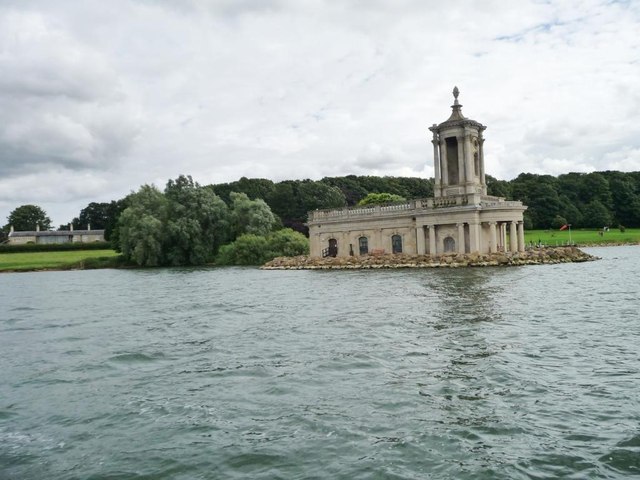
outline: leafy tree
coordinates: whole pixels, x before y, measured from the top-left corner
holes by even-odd
[[[593,200],[585,207],[583,227],[595,227],[600,228],[611,225],[612,218],[611,215],[605,206],[598,200]]]
[[[597,200],[608,209],[611,208],[612,204],[611,192],[609,187],[609,183],[605,177],[605,176],[598,172],[591,172],[580,177],[580,181],[578,187],[578,194],[581,201],[586,204],[593,200]]]
[[[558,229],[568,223],[566,218],[563,217],[559,215],[556,215],[553,220],[551,225],[554,229]]]
[[[640,226],[640,195],[635,192],[635,185],[632,178],[615,178],[610,181],[613,208],[617,223],[628,226]]]
[[[41,230],[49,230],[51,227],[51,220],[42,208],[38,206],[29,204],[20,206],[13,210],[7,218],[8,222],[4,229],[8,232],[13,225],[15,231],[36,231],[38,225]]]
[[[300,215],[300,209],[298,208],[297,193],[297,182],[293,181],[284,181],[276,184],[273,191],[266,200],[272,211],[282,219],[284,224],[287,225],[287,221],[291,219],[298,219]]]
[[[168,204],[168,211],[164,241],[164,246],[166,261],[169,265],[196,265],[205,263],[213,258],[219,247],[229,239],[229,213],[226,205],[211,189],[197,185],[190,176],[181,176],[174,180],[169,180],[165,189],[165,194]]]
[[[309,240],[303,235],[290,229],[283,229],[265,236],[250,234],[244,234],[239,237],[233,242],[221,248],[216,258],[216,263],[220,265],[261,265],[278,256],[292,256],[308,254],[309,250]]]
[[[123,211],[119,219],[119,239],[118,246],[125,259],[142,266],[157,266],[165,263],[165,256],[163,250],[165,224],[167,217],[167,198],[154,186],[144,185],[135,193],[128,197],[130,206]]]
[[[319,209],[337,208],[345,206],[346,202],[344,194],[338,188],[327,185],[321,182],[307,181],[302,181],[298,188],[298,197],[300,202],[301,214],[298,218],[305,218],[308,211]]]
[[[266,235],[272,231],[277,221],[271,210],[264,200],[260,199],[252,200],[244,193],[230,192],[231,210],[231,230],[234,238],[239,236],[244,233],[249,233],[259,235]]]
[[[253,234],[245,234],[238,237],[233,243],[222,246],[216,258],[216,263],[220,265],[260,265],[269,261],[270,253],[267,237]]]
[[[294,256],[309,254],[309,240],[302,234],[291,229],[285,228],[272,233],[268,237],[269,246],[271,259],[280,256]]]
[[[79,216],[72,221],[74,229],[86,229],[90,225],[92,229],[105,229],[108,223],[109,223],[112,207],[110,203],[104,203],[90,202],[85,208],[81,210]]]
[[[246,177],[242,177],[237,181],[229,183],[219,184],[215,184],[210,186],[218,196],[224,200],[229,206],[231,202],[231,193],[233,192],[246,194],[251,200],[260,199],[265,200],[271,196],[275,188],[275,184],[271,180],[259,178],[250,179]]]
[[[485,175],[485,179],[487,187],[487,191],[488,195],[500,197],[511,198],[511,192],[510,183],[507,181],[497,179],[489,175]]]
[[[406,199],[398,195],[389,193],[370,193],[357,203],[361,206],[370,205],[376,205],[388,203],[399,202],[405,201]]]

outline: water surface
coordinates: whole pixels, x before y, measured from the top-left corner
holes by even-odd
[[[640,286],[640,247],[588,248],[603,260],[589,263],[504,268],[350,271],[264,271],[248,268],[122,270],[0,274],[0,478],[32,479],[201,478],[475,479],[618,478],[640,475]]]

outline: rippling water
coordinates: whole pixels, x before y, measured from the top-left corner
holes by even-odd
[[[264,271],[241,268],[76,271],[0,275],[0,478],[101,479],[132,478],[256,478],[422,479],[619,478],[640,474],[640,247],[613,247],[587,250],[604,258],[592,263],[510,268],[374,271]]]

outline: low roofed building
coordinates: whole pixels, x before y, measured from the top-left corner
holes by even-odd
[[[11,225],[8,237],[8,243],[13,245],[24,244],[51,244],[74,243],[88,243],[105,241],[105,230],[91,230],[89,225],[86,230],[74,230],[71,225],[69,231],[41,231],[38,226],[35,231],[15,231]]]

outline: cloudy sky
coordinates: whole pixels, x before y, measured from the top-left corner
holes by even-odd
[[[487,125],[485,149],[488,174],[508,180],[521,172],[556,174],[610,169],[640,171],[640,2],[599,0],[526,1],[340,0],[0,0],[0,226],[15,207],[29,202],[45,208],[56,226],[67,222],[90,202],[117,199],[147,182],[163,186],[169,178],[188,173],[202,184],[232,181],[242,176],[284,180],[353,174],[433,176],[432,153],[428,127],[449,117],[453,86],[458,85],[464,114]]]

